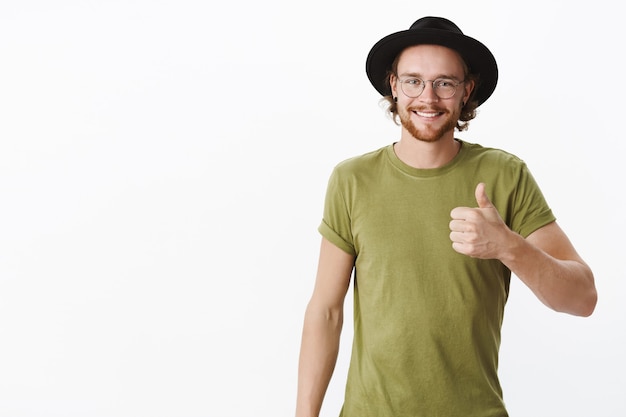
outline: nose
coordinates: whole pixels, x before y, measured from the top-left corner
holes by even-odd
[[[429,102],[427,103],[435,102],[439,100],[439,98],[435,92],[432,82],[426,82],[424,88],[424,89],[419,97],[420,101]]]

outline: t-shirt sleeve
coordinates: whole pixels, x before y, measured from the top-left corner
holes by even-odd
[[[346,200],[347,196],[348,184],[346,178],[335,168],[329,180],[327,188],[322,221],[318,229],[322,236],[344,251],[352,255],[356,255],[351,228],[350,213],[349,206]]]
[[[511,229],[515,231],[525,238],[538,229],[556,220],[556,219],[537,183],[526,165],[522,164],[520,171],[519,180],[514,199],[514,209],[512,218]]]

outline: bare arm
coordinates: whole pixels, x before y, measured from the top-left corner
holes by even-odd
[[[479,184],[476,189],[477,208],[460,207],[453,210],[451,214],[453,219],[450,224],[453,247],[456,251],[473,257],[485,259],[498,259],[526,284],[543,303],[554,310],[580,316],[588,316],[592,314],[597,301],[597,295],[592,271],[578,254],[566,235],[555,221],[535,231],[525,239],[508,228],[486,195],[484,189],[484,184]]]
[[[298,388],[296,410],[296,417],[318,417],[323,399],[334,369],[339,348],[339,343],[343,320],[343,303],[347,292],[354,263],[354,257],[345,252],[323,238],[321,244],[318,270],[313,294],[308,304],[305,315],[299,364],[298,377]]]
[[[510,241],[511,245],[503,255],[502,262],[526,284],[543,303],[554,310],[581,316],[590,316],[595,308],[597,297],[592,271],[586,263],[580,257],[565,234],[555,221],[535,231],[525,239],[515,234]]]

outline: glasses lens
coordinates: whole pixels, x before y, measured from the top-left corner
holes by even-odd
[[[451,79],[438,79],[432,82],[432,86],[436,95],[440,98],[445,99],[453,97],[455,95],[458,83]],[[415,98],[421,95],[425,88],[425,83],[431,81],[425,81],[418,78],[411,78],[400,81],[401,88],[405,95],[412,98]]]
[[[456,84],[454,81],[446,79],[438,79],[433,84],[435,92],[439,98],[445,99],[453,97],[456,91]]]
[[[423,92],[424,88],[424,81],[418,78],[410,78],[405,80],[401,81],[401,87],[404,94],[411,98],[415,98],[419,96]]]

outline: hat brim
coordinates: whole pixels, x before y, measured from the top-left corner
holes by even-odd
[[[418,30],[406,30],[394,33],[385,37],[376,43],[369,52],[366,62],[366,73],[371,83],[380,94],[384,96],[391,95],[390,87],[386,81],[387,75],[395,58],[407,47],[422,44],[433,44],[448,47],[458,52],[469,67],[471,73],[479,73],[479,83],[476,87],[475,98],[480,106],[490,97],[495,89],[498,77],[498,70],[495,58],[488,48],[483,44],[475,39],[468,36],[438,29],[425,28]]]

